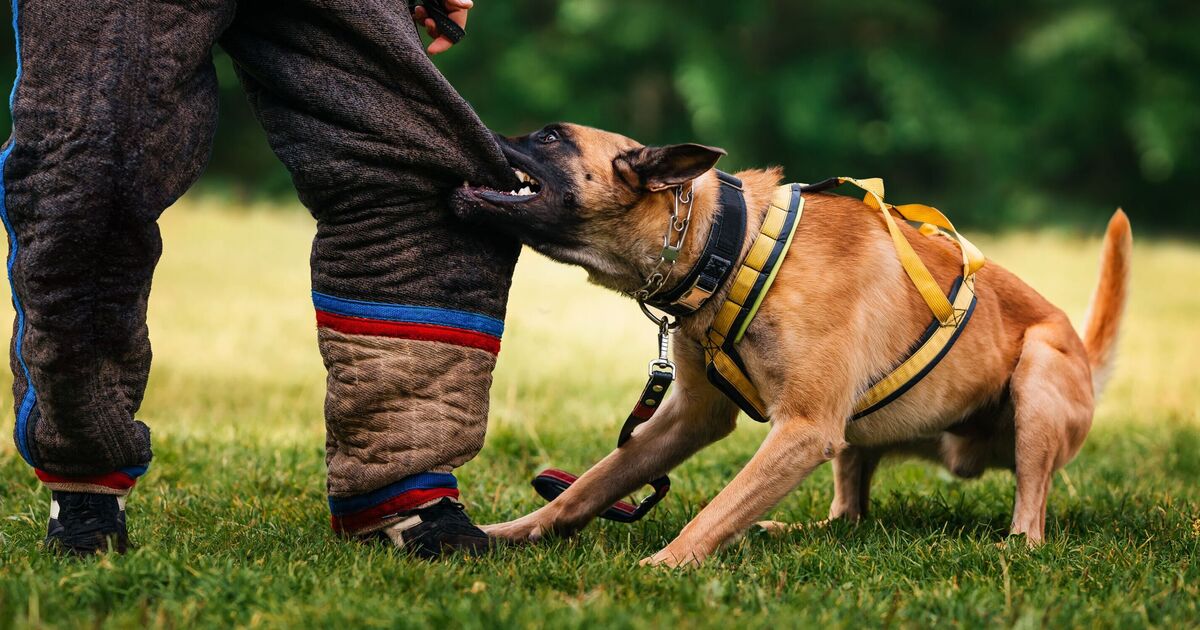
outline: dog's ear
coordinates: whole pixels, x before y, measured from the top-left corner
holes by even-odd
[[[623,181],[633,189],[656,191],[683,184],[710,170],[726,152],[720,148],[691,143],[657,147],[643,147],[629,151],[615,158],[613,162],[614,170]]]

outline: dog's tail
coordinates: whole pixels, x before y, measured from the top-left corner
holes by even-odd
[[[1086,349],[1091,367],[1094,393],[1098,397],[1111,373],[1115,357],[1120,325],[1127,300],[1129,279],[1131,271],[1132,239],[1131,226],[1127,215],[1119,208],[1109,221],[1103,244],[1098,284],[1092,296],[1084,322],[1082,338]]]

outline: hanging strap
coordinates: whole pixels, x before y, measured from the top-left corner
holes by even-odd
[[[884,183],[880,178],[861,179],[839,177],[839,183],[851,183],[865,191],[864,203],[880,211],[885,221],[902,266],[936,319],[944,325],[955,326],[963,311],[956,310],[903,234],[892,215],[893,210],[909,221],[920,223],[922,233],[928,235],[943,231],[959,243],[963,261],[963,277],[969,279],[983,266],[985,259],[981,252],[955,229],[951,222],[936,208],[919,204],[910,204],[894,206],[884,201]]]

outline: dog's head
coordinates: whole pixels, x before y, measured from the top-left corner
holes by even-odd
[[[643,230],[649,229],[659,243],[650,250],[658,252],[672,195],[669,189],[686,183],[712,169],[724,150],[691,143],[650,148],[622,135],[573,124],[554,124],[522,137],[496,137],[524,188],[514,191],[503,191],[467,184],[455,192],[452,207],[461,218],[503,230],[551,258],[586,267],[596,279],[626,275],[634,272],[627,255],[641,255],[628,248]]]

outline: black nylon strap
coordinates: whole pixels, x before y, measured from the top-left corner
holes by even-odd
[[[695,310],[676,302],[695,286],[709,293],[715,293],[730,275],[740,255],[747,221],[745,199],[741,190],[742,182],[734,176],[717,169],[716,174],[721,184],[717,212],[704,247],[693,268],[671,289],[655,297],[647,303],[669,314],[676,316],[687,315]]]
[[[417,6],[423,6],[429,18],[434,21],[441,35],[456,44],[466,35],[465,30],[450,18],[442,0],[409,0],[410,13]]]
[[[811,184],[801,186],[801,192],[823,192],[837,187],[842,184],[842,180],[835,177]]]

